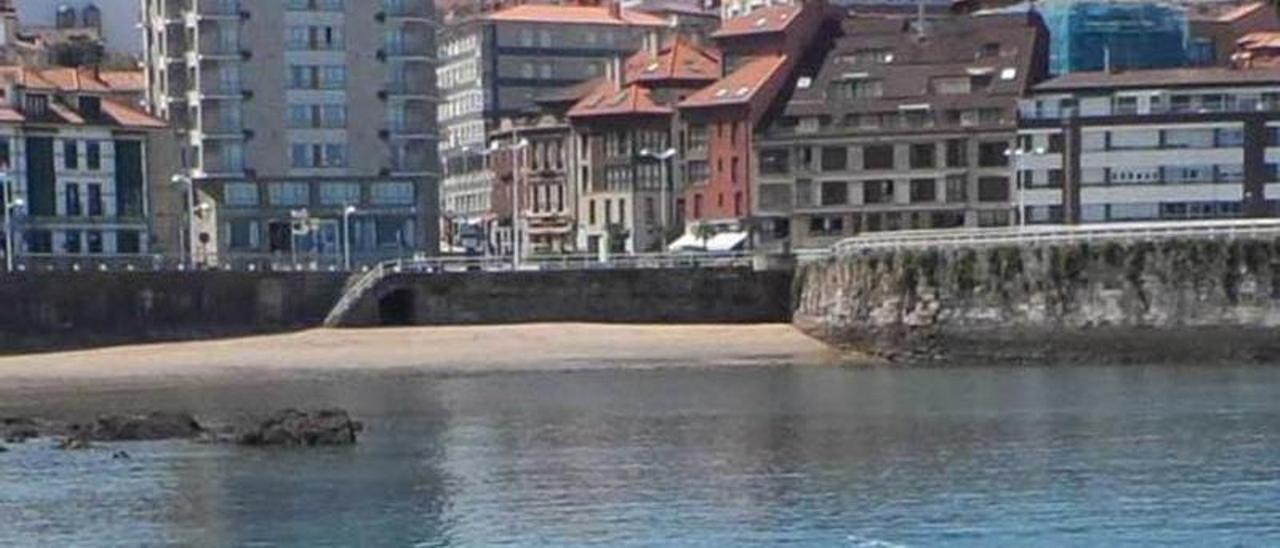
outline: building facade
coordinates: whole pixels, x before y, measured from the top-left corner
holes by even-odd
[[[845,23],[846,36],[837,40],[815,75],[802,77],[780,116],[766,128],[755,150],[755,214],[774,228],[761,234],[762,247],[821,248],[858,233],[895,230],[1008,225],[1015,221],[1014,186],[1010,157],[1017,130],[1017,100],[1045,77],[1048,39],[1042,21],[1033,13],[967,17],[940,21],[922,30],[903,19],[855,19]]]
[[[0,183],[8,192],[8,199],[0,201],[11,205],[14,248],[3,252],[13,253],[17,269],[35,269],[53,266],[95,268],[120,267],[150,268],[162,262],[161,255],[175,255],[180,229],[177,195],[160,182],[177,159],[165,124],[129,102],[130,91],[118,92],[93,69],[39,69],[10,66],[0,68],[0,81],[6,90],[0,108]]]
[[[1027,184],[1025,200],[1029,223],[1079,223],[1275,216],[1280,195],[1280,75],[1273,69],[1198,68],[1107,73],[1077,73],[1049,80],[1036,87],[1032,96],[1022,101],[1022,123],[1019,132],[1020,148],[1038,152],[1020,157],[1021,176]]]
[[[184,131],[186,167],[205,205],[217,208],[218,227],[200,239],[215,242],[208,263],[305,264],[339,265],[348,241],[355,262],[366,263],[413,253],[438,253],[438,157],[437,153],[434,10],[430,0],[293,0],[277,2],[238,0],[145,0],[144,9],[147,77],[151,110]],[[342,212],[355,207],[347,230]]]
[[[536,111],[538,95],[603,76],[609,63],[638,51],[645,36],[666,26],[665,19],[625,8],[611,1],[587,5],[557,5],[521,4],[453,23],[441,32],[439,54],[441,152],[444,168],[441,202],[448,218],[452,219],[451,233],[461,234],[464,226],[480,223],[489,228],[491,241],[504,238],[495,232],[507,229],[493,211],[494,177],[483,156],[489,132],[496,130],[500,119],[522,116]]]

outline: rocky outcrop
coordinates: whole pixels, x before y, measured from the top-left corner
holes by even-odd
[[[68,435],[93,441],[109,442],[126,441],[148,441],[174,439],[189,439],[197,437],[202,433],[203,429],[193,416],[183,413],[170,413],[156,412],[143,415],[121,415],[103,416],[88,424],[72,424],[68,429]]]
[[[40,437],[40,425],[33,419],[17,417],[10,417],[6,418],[0,418],[0,441],[7,443],[22,443],[30,439]]]
[[[309,447],[351,445],[356,443],[358,433],[363,430],[363,424],[353,420],[346,411],[339,409],[330,409],[308,412],[292,409],[287,409],[276,413],[257,423],[236,432],[235,441],[238,445],[255,446]]]
[[[834,344],[880,358],[897,361],[1062,362],[1199,361],[1213,359],[1280,360],[1280,348],[1275,329],[1280,326],[1280,242],[1265,240],[1171,240],[1154,242],[988,247],[965,249],[926,249],[839,256],[803,266],[797,271],[795,324],[807,333]]]

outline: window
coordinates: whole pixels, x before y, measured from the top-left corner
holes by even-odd
[[[981,202],[1008,202],[1010,193],[1009,180],[1005,177],[981,177],[978,181],[978,200]]]
[[[1154,149],[1160,147],[1160,130],[1117,130],[1111,132],[1109,138],[1109,149],[1120,150],[1147,149]],[[1212,143],[1213,135],[1212,130],[1207,130],[1208,143]]]
[[[80,196],[80,188],[78,184],[72,183],[66,185],[64,197],[65,204],[65,212],[67,216],[81,216],[82,210]]]
[[[989,42],[981,45],[978,54],[978,58],[990,58],[999,56],[1001,52],[1001,45],[997,42]]]
[[[323,183],[320,188],[320,201],[322,205],[333,206],[341,206],[359,204],[361,194],[359,185],[355,183]]]
[[[868,145],[863,148],[863,170],[884,170],[893,169],[894,165],[894,149],[893,145]]]
[[[230,239],[229,246],[232,249],[242,250],[253,249],[257,247],[257,227],[256,222],[249,220],[233,220],[228,223],[228,231]]]
[[[116,251],[120,254],[136,254],[141,253],[141,238],[139,232],[135,231],[121,231],[116,234],[117,245],[116,243]]]
[[[963,203],[968,201],[968,180],[966,176],[962,175],[949,175],[946,179],[946,194],[945,198],[947,203]]]
[[[937,188],[936,180],[932,179],[912,179],[910,182],[910,199],[911,203],[924,203],[935,202],[937,197],[936,186]]]
[[[68,170],[74,170],[79,169],[78,143],[74,140],[66,140],[63,142],[64,168]]]
[[[11,165],[11,145],[9,139],[6,137],[0,137],[0,170],[8,169]]]
[[[1122,115],[1126,115],[1137,114],[1138,110],[1137,97],[1133,96],[1118,96],[1113,99],[1112,110],[1113,108],[1113,114]]]
[[[372,186],[371,190],[372,196],[372,203],[376,205],[413,205],[415,200],[414,189],[413,184],[408,182],[391,182],[387,183],[377,183]]]
[[[268,186],[270,204],[276,206],[305,206],[309,204],[310,200],[308,184],[304,183],[290,182],[292,183],[273,183]]]
[[[68,231],[64,233],[64,252],[68,254],[79,254],[83,252],[81,232],[77,231]]]
[[[1003,141],[985,142],[979,144],[979,167],[1006,167],[1009,163],[1009,159],[1006,153],[1008,147],[1008,143]]]
[[[100,217],[104,215],[102,196],[102,184],[91,183],[86,186],[87,190],[87,204],[88,216],[93,217]]]
[[[951,139],[946,141],[946,163],[947,167],[967,167],[968,163],[967,142],[963,139]]]
[[[844,231],[844,221],[843,217],[837,216],[817,216],[810,218],[809,233],[816,235],[841,235]]]
[[[843,171],[847,169],[848,152],[844,147],[823,147],[821,153],[821,163],[823,171]]]
[[[86,143],[86,159],[87,169],[94,171],[101,170],[101,144],[96,141],[90,141]]]
[[[887,64],[892,62],[894,57],[893,53],[891,49],[878,48],[876,49],[868,49],[856,51],[851,55],[848,55],[842,58],[845,63],[857,65],[876,64]]]
[[[224,199],[225,205],[233,207],[238,206],[257,206],[259,201],[258,190],[256,183],[226,183],[223,187]]]
[[[829,94],[832,99],[842,100],[876,98],[883,96],[883,81],[876,79],[858,79],[852,80],[839,81],[832,83]]]
[[[821,191],[820,202],[822,206],[827,206],[846,205],[848,202],[848,183],[841,181],[839,182],[825,182],[821,183]]]
[[[1048,136],[1048,144],[1047,153],[1063,153],[1065,146],[1065,140],[1063,134],[1059,133],[1053,133]]]
[[[910,151],[910,165],[912,169],[929,169],[935,167],[936,146],[932,143],[911,144]]]
[[[1237,128],[1225,129],[1216,129],[1216,146],[1220,148],[1239,147],[1244,146],[1244,132],[1242,128]]]
[[[958,95],[971,93],[971,79],[968,77],[936,77],[931,80],[931,86],[935,94],[942,95]]]
[[[876,181],[867,181],[863,182],[863,202],[866,204],[881,204],[892,203],[893,199],[893,181],[887,180],[880,180]]]
[[[762,174],[776,175],[777,174],[786,174],[790,172],[789,151],[786,149],[762,149],[760,152],[759,169]]]
[[[103,234],[99,231],[89,231],[85,233],[87,246],[87,252],[90,254],[99,254],[103,253]]]

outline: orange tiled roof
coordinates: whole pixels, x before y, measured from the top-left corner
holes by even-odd
[[[657,104],[652,98],[648,88],[633,84],[620,88],[612,82],[606,82],[590,93],[570,109],[567,115],[571,118],[581,118],[597,116],[638,115],[669,115],[674,112],[671,108]]]
[[[804,5],[780,5],[767,7],[753,11],[747,14],[726,20],[722,24],[711,36],[715,37],[724,37],[755,34],[780,32],[786,29],[797,17]]]
[[[487,20],[510,22],[530,22],[560,24],[586,24],[628,26],[666,26],[667,22],[661,18],[645,13],[623,8],[615,17],[608,7],[598,6],[581,6],[522,4],[503,9],[488,16]]]
[[[131,128],[150,129],[158,129],[168,127],[167,123],[137,108],[108,99],[102,101],[102,113],[113,120],[120,126]]]
[[[753,58],[731,73],[715,83],[686,98],[679,106],[683,108],[707,107],[747,103],[773,78],[779,74],[787,59],[786,55],[772,55]]]
[[[0,66],[0,79],[11,81],[23,88],[37,92],[73,94],[77,93],[110,94],[114,92],[136,93],[135,85],[141,80],[141,74],[133,71],[115,71],[101,74],[90,68],[62,68],[40,69],[24,66]],[[4,105],[0,107],[0,122],[32,122],[77,125],[101,124],[140,129],[147,129],[168,127],[165,122],[146,113],[137,107],[126,103],[104,98],[101,102],[102,119],[89,120],[72,106],[60,100],[49,101],[49,114],[38,120],[31,120],[16,107]]]
[[[1238,39],[1236,43],[1238,47],[1246,49],[1265,48],[1276,48],[1280,47],[1280,31],[1264,31],[1250,33]]]
[[[680,35],[670,44],[654,55],[646,51],[642,51],[632,56],[626,63],[627,82],[676,80],[687,81],[713,81],[721,76],[721,59],[717,51],[695,45]]]
[[[25,120],[25,118],[20,112],[13,108],[8,106],[0,106],[0,122],[21,122]]]
[[[129,92],[144,92],[146,88],[145,76],[142,70],[114,70],[112,71],[101,71],[99,75],[100,79],[108,85],[112,91]]]

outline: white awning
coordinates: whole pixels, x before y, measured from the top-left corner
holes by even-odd
[[[707,241],[706,250],[710,252],[724,252],[738,250],[741,248],[748,238],[748,234],[744,232],[726,232],[715,235]]]
[[[669,245],[667,250],[676,252],[683,251],[700,251],[704,250],[703,240],[691,234],[686,233]]]

